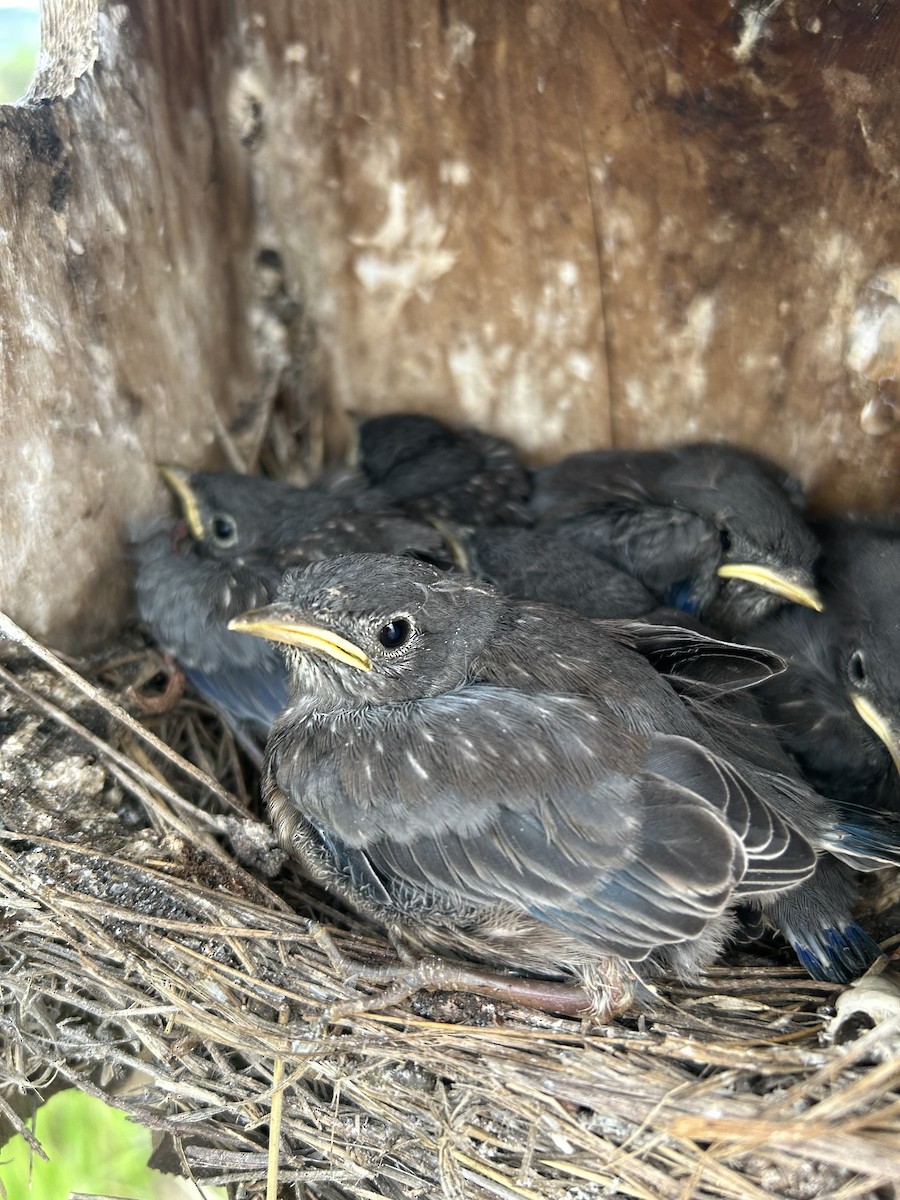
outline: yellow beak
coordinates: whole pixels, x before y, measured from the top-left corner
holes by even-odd
[[[761,565],[745,563],[731,563],[720,566],[716,572],[721,578],[744,580],[796,603],[822,611],[824,606],[819,594],[811,584],[807,583],[805,576],[780,573]]]
[[[232,619],[228,624],[229,630],[248,634],[284,644],[293,645],[326,653],[338,661],[364,671],[372,670],[372,661],[363,650],[348,640],[328,629],[321,626],[300,623],[289,607],[278,603],[246,612]]]
[[[192,536],[196,540],[201,541],[204,536],[204,528],[196,497],[189,484],[190,472],[181,467],[167,464],[158,464],[157,468],[160,475],[176,496],[181,506],[183,515]]]
[[[900,737],[891,727],[888,721],[861,695],[857,693],[851,693],[850,698],[860,717],[886,746],[899,773],[900,771]]]

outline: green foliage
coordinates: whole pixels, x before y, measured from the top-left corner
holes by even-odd
[[[72,1192],[107,1195],[138,1200],[178,1200],[189,1197],[198,1200],[200,1195],[225,1200],[224,1189],[206,1189],[201,1193],[190,1183],[148,1168],[146,1164],[151,1152],[150,1131],[129,1121],[125,1114],[72,1088],[58,1093],[37,1110],[35,1133],[50,1161],[32,1155],[23,1138],[16,1137],[0,1149],[0,1196],[5,1200],[67,1200]]]
[[[39,15],[36,6],[16,6],[0,8],[0,104],[14,102],[23,96],[28,87],[35,69],[39,50]]]
[[[21,45],[10,50],[0,50],[0,103],[11,103],[21,98],[27,89],[35,69],[37,53],[37,47],[26,45]]]

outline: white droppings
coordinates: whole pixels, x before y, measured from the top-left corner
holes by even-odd
[[[781,5],[782,0],[769,0],[769,4],[762,4],[757,0],[749,0],[739,15],[741,30],[738,41],[731,53],[736,62],[745,63],[749,60],[759,40],[765,33],[767,23]]]
[[[460,20],[453,20],[449,25],[445,34],[445,40],[447,48],[447,65],[451,68],[458,65],[467,68],[471,67],[473,59],[476,36],[475,30],[471,26]]]
[[[583,381],[588,382],[593,378],[595,365],[593,360],[583,353],[577,351],[573,351],[566,357],[566,367],[570,374]]]
[[[896,378],[900,370],[900,266],[890,266],[883,269],[864,286],[850,322],[845,362],[850,369],[875,382],[888,378]]]
[[[653,394],[667,390],[685,395],[699,407],[705,399],[708,380],[706,358],[717,323],[718,307],[715,294],[701,292],[692,299],[681,327],[673,330],[667,326],[660,328],[659,334],[667,339],[670,349],[667,368],[658,368],[653,381]],[[650,399],[647,382],[638,376],[624,380],[623,388],[625,403],[629,409],[639,413],[645,411]],[[682,432],[691,436],[698,428],[697,418],[689,418]]]
[[[537,451],[564,438],[571,410],[596,401],[595,391],[604,352],[597,339],[598,301],[594,285],[583,282],[590,274],[587,257],[573,256],[549,261],[542,267],[537,295],[513,290],[507,300],[508,316],[512,318],[516,333],[511,335],[508,323],[486,321],[462,330],[447,348],[447,363],[465,419],[477,425],[495,426],[498,412],[502,413],[503,427],[495,431],[513,436],[522,449]],[[548,205],[536,204],[530,222],[536,230],[547,228],[551,217]],[[539,423],[533,419],[538,407],[543,415]]]
[[[368,293],[393,291],[395,307],[401,309],[416,292],[426,294],[429,287],[452,268],[458,257],[456,252],[440,248],[447,232],[447,223],[439,220],[433,209],[426,203],[414,199],[406,182],[394,179],[387,188],[387,212],[381,227],[371,236],[351,238],[353,244],[362,248],[354,260],[354,272]]]
[[[476,426],[489,423],[496,392],[493,377],[495,373],[501,373],[512,354],[512,348],[509,344],[489,348],[473,337],[467,337],[448,350],[447,363],[453,377],[459,399],[468,419]]]
[[[859,421],[861,430],[869,436],[880,436],[893,432],[900,421],[900,408],[885,394],[880,393],[866,402],[861,412]]]
[[[603,247],[609,266],[610,277],[615,281],[620,279],[626,270],[639,271],[643,269],[645,261],[645,249],[633,216],[623,207],[614,206],[604,214],[603,233]]]
[[[471,170],[468,164],[461,160],[452,160],[441,163],[439,173],[441,181],[457,187],[465,187],[471,180]]]
[[[626,406],[633,411],[640,411],[645,407],[647,394],[643,380],[636,378],[632,378],[624,380],[623,392]]]
[[[25,322],[20,331],[21,337],[31,342],[35,346],[49,353],[57,351],[57,343],[55,335],[48,326],[38,320],[31,318]]]

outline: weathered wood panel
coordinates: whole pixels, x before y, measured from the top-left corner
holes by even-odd
[[[872,2],[842,14],[835,5],[654,1],[644,4],[594,3],[350,5],[307,3],[256,6],[266,50],[258,64],[276,147],[266,189],[284,243],[298,211],[322,237],[312,258],[341,401],[370,409],[411,402],[496,426],[542,457],[598,441],[646,444],[693,436],[725,435],[774,453],[833,502],[896,500],[898,440],[864,433],[861,414],[898,363],[895,340],[878,368],[865,358],[875,327],[862,311],[873,296],[899,315],[892,264],[897,263],[898,57],[900,10]],[[309,170],[290,170],[289,155],[304,144]],[[303,272],[310,255],[294,240],[294,269]]]
[[[160,17],[118,4],[99,13],[100,59],[65,100],[0,110],[0,281],[2,440],[3,549],[0,581],[3,603],[36,633],[69,647],[95,642],[115,629],[127,608],[130,586],[126,539],[131,527],[161,502],[153,464],[158,459],[194,460],[211,455],[221,428],[248,421],[272,389],[284,347],[265,333],[246,150],[229,118],[228,101],[240,44],[235,37],[236,10],[216,5],[159,6]],[[82,65],[83,41],[68,47]],[[66,72],[50,69],[46,77],[66,82]],[[90,22],[72,31],[94,37]]]
[[[870,0],[841,9],[807,0],[584,2],[325,0],[140,1],[99,7],[97,63],[69,95],[44,106],[0,110],[0,398],[3,402],[4,602],[35,632],[70,646],[105,633],[120,619],[128,586],[122,530],[155,502],[154,458],[199,461],[225,446],[236,459],[252,460],[268,407],[276,395],[319,435],[324,398],[363,412],[412,405],[507,432],[538,459],[610,439],[624,445],[721,434],[769,452],[799,473],[822,503],[879,506],[900,497],[895,389],[900,349],[900,231],[898,225],[900,8]],[[339,445],[340,421],[332,420],[324,436]]]

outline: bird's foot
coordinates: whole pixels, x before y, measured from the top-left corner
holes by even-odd
[[[583,988],[553,981],[507,975],[457,964],[437,957],[407,961],[400,966],[372,967],[349,959],[340,951],[329,934],[321,926],[312,931],[316,941],[336,970],[350,983],[356,980],[388,985],[387,990],[351,1003],[331,1007],[324,1018],[329,1025],[344,1016],[384,1008],[403,1001],[418,990],[442,990],[472,992],[522,1007],[556,1015],[583,1016],[594,1008],[591,995]]]

